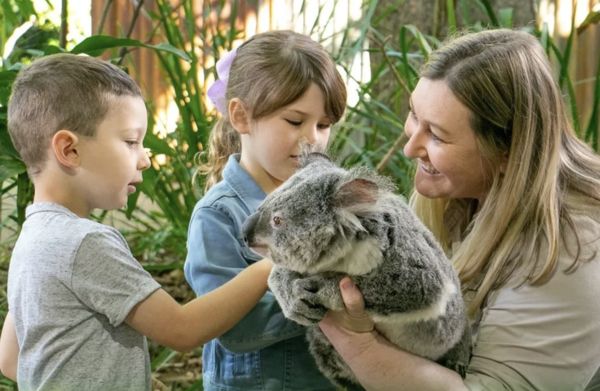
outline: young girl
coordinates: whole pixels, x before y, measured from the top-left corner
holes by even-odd
[[[225,57],[217,66],[220,78],[208,92],[222,115],[211,136],[209,162],[200,172],[207,174],[208,191],[195,207],[188,230],[188,254],[185,266],[185,277],[198,296],[217,288],[260,259],[244,242],[241,232],[242,224],[268,194],[289,177],[297,168],[298,157],[304,144],[324,148],[328,141],[331,127],[343,114],[346,102],[346,88],[332,60],[323,47],[306,36],[289,31],[276,31],[256,35]],[[334,390],[333,386],[321,375],[308,351],[304,328],[285,318],[272,294],[268,291],[254,309],[230,331],[205,345],[203,352],[204,390]]]

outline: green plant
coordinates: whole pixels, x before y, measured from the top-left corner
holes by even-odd
[[[134,253],[156,277],[181,269],[184,261],[187,224],[196,201],[202,194],[203,177],[193,180],[197,160],[202,156],[215,116],[205,103],[205,81],[215,77],[214,62],[223,53],[229,50],[243,34],[238,25],[238,1],[203,2],[199,8],[190,0],[176,2],[156,0],[145,14],[153,24],[148,36],[140,40],[131,39],[128,35],[116,37],[94,35],[73,46],[71,52],[109,55],[113,61],[133,66],[127,53],[134,50],[151,50],[156,56],[164,79],[168,81],[180,117],[173,133],[159,134],[154,120],[155,104],[149,101],[149,127],[145,142],[150,151],[152,167],[145,172],[141,192],[130,198],[127,208],[116,214],[120,228],[124,231]],[[347,116],[337,127],[331,141],[331,151],[345,166],[364,165],[375,168],[393,179],[401,193],[408,195],[412,188],[412,164],[399,151],[403,144],[403,126],[409,96],[417,80],[419,67],[447,34],[466,29],[513,27],[513,9],[496,10],[488,0],[465,0],[439,1],[447,16],[447,29],[438,36],[424,34],[419,26],[404,25],[391,32],[382,29],[379,24],[387,15],[375,16],[379,0],[363,0],[362,18],[333,36],[329,31],[334,22],[336,0],[331,9],[321,5],[316,15],[301,15],[297,17],[313,17],[310,33],[324,42],[334,42],[332,53],[338,64],[349,73],[356,58],[366,50],[372,57],[369,80],[349,80],[358,84],[358,103],[347,109]],[[15,46],[10,56],[6,56],[0,67],[0,218],[0,256],[6,270],[10,248],[23,221],[25,208],[32,200],[32,188],[21,162],[9,139],[6,127],[6,111],[11,83],[20,67],[34,58],[65,50],[58,45],[58,28],[37,21]],[[592,12],[578,30],[573,28],[565,46],[557,45],[545,29],[534,31],[556,64],[578,134],[598,150],[600,103],[600,66],[596,72],[591,118],[583,124],[574,96],[574,87],[578,81],[572,79],[567,70],[573,55],[573,40],[585,27],[598,22],[598,12]],[[0,8],[0,52],[4,52],[7,39],[35,13],[31,0],[4,0]],[[156,371],[179,357],[171,350],[152,345],[152,368]],[[201,379],[191,385],[174,385],[175,389],[201,389]],[[0,298],[0,317],[6,313],[6,302]],[[474,3],[484,18],[475,17],[472,11]],[[106,212],[94,215],[97,220],[106,219]],[[300,9],[303,14],[309,3],[302,2]],[[140,207],[143,197],[150,203]],[[6,274],[0,274],[0,281],[5,282]]]
[[[237,11],[234,5],[227,19],[222,16],[225,3],[205,4],[201,10],[203,16],[214,12],[224,25],[206,23],[199,27],[196,22],[196,14],[190,2],[183,2],[176,8],[169,1],[157,0],[157,11],[149,13],[155,27],[152,33],[162,35],[170,45],[185,51],[190,61],[183,64],[179,58],[157,53],[161,70],[169,82],[180,117],[175,130],[163,136],[151,131],[147,134],[145,142],[151,153],[152,167],[144,173],[144,183],[139,190],[157,206],[150,211],[128,208],[128,217],[148,227],[154,225],[156,243],[176,258],[172,266],[180,269],[185,255],[185,246],[187,227],[193,208],[203,189],[203,177],[193,181],[197,160],[202,152],[215,119],[215,114],[207,108],[204,97],[205,90],[203,81],[216,76],[212,58],[232,48],[234,40],[240,38],[241,31],[236,28]]]

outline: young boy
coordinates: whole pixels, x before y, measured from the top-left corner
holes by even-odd
[[[181,306],[161,288],[133,257],[124,239],[117,230],[87,219],[94,208],[113,209],[124,206],[128,196],[142,180],[142,172],[150,163],[142,144],[147,125],[147,114],[139,88],[127,74],[109,63],[91,57],[59,54],[39,59],[21,72],[15,81],[9,107],[8,122],[11,138],[26,165],[35,189],[34,203],[27,208],[27,217],[12,254],[8,279],[8,298],[9,308],[0,339],[0,369],[9,378],[16,379],[20,390],[148,390],[151,384],[149,358],[145,336],[174,349],[184,351],[194,348],[228,330],[250,310],[265,292],[271,264],[267,259],[255,263],[230,284]]]

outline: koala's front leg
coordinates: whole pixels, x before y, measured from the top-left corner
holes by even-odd
[[[311,325],[316,323],[321,320],[329,308],[341,309],[342,304],[341,297],[337,286],[339,279],[333,276],[328,278],[323,275],[317,275],[307,276],[276,265],[272,269],[268,282],[269,286],[276,298],[285,316],[303,325]]]

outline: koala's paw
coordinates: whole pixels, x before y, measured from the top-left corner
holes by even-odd
[[[320,294],[319,278],[311,277],[305,277],[298,273],[279,267],[274,267],[269,278],[269,286],[274,294],[286,317],[302,325],[311,325],[316,323],[321,320],[327,311]]]
[[[324,300],[322,296],[321,285],[322,280],[314,277],[307,277],[293,281],[292,286],[292,293],[295,299],[289,315],[290,318],[295,320],[299,323],[306,325],[314,324],[320,321],[325,315],[328,309],[325,305]]]

